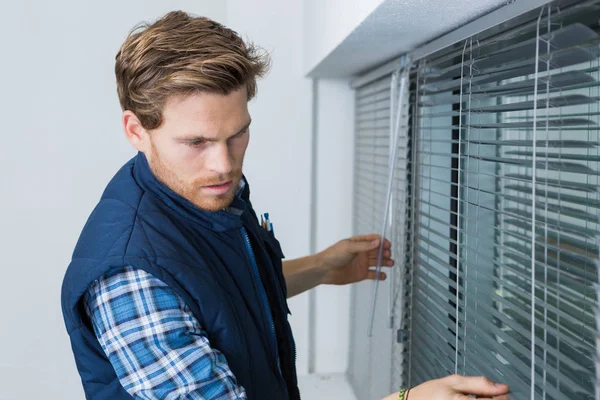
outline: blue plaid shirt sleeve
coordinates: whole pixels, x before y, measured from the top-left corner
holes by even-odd
[[[205,333],[183,300],[164,283],[145,271],[126,266],[105,276],[91,286],[84,297],[86,311],[91,320],[96,335],[104,351],[115,370],[121,384],[130,395],[137,399],[187,399],[222,400],[247,399],[245,391],[236,381],[223,354],[211,347]]]

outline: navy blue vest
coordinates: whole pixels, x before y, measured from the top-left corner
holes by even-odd
[[[166,283],[185,301],[206,332],[212,346],[224,354],[233,373],[251,400],[299,399],[295,366],[295,345],[288,321],[287,292],[281,262],[283,255],[277,240],[260,226],[249,200],[249,187],[247,183],[242,195],[234,200],[232,206],[243,211],[241,215],[224,211],[210,213],[199,209],[156,179],[151,171],[144,155],[140,153],[120,169],[111,181],[83,229],[64,279],[62,290],[62,311],[87,399],[131,400],[131,396],[121,387],[115,372],[99,344],[83,308],[81,298],[91,284],[114,268],[130,265],[144,270]]]

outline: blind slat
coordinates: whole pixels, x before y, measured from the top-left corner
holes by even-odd
[[[501,51],[491,53],[486,57],[482,57],[482,49],[478,49],[478,58],[474,61],[477,65],[478,70],[497,69],[499,65],[511,65],[514,60],[529,59],[534,52],[537,44],[541,49],[541,54],[547,54],[546,45],[551,37],[551,49],[554,51],[558,49],[565,49],[597,38],[598,36],[594,30],[580,23],[574,23],[541,36],[540,38],[534,38],[505,47]],[[470,66],[459,63],[443,70],[434,72],[431,74],[424,74],[424,79],[431,80],[444,80],[462,75],[468,75]]]

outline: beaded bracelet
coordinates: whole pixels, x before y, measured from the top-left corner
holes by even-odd
[[[408,395],[409,389],[404,389],[399,392],[399,400],[408,400]]]

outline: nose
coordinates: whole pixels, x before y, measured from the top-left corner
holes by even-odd
[[[207,165],[209,169],[221,175],[225,175],[232,172],[232,163],[227,144],[215,143],[209,156]]]

